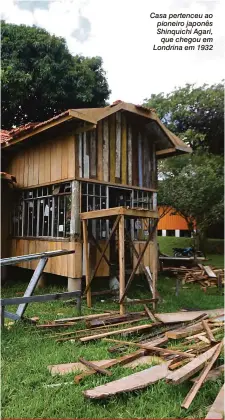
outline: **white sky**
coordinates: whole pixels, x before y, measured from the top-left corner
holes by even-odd
[[[169,92],[176,86],[182,86],[186,83],[195,83],[199,85],[206,83],[212,84],[221,81],[224,76],[224,0],[160,0],[156,2],[151,0],[49,0],[26,0],[2,0],[0,5],[2,17],[6,22],[18,24],[36,25],[44,28],[52,34],[66,38],[69,49],[73,55],[80,53],[86,56],[94,56],[98,55],[102,57],[110,88],[112,92],[110,102],[119,99],[129,102],[142,103],[143,99],[154,93]],[[153,51],[153,44],[159,45],[160,36],[156,34],[156,27],[157,19],[149,19],[150,12],[161,13],[213,13],[213,27],[214,47],[213,51]]]

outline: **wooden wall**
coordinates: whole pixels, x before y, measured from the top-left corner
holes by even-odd
[[[50,258],[45,268],[44,272],[55,274],[68,277],[77,278],[81,278],[82,274],[82,243],[77,242],[57,241],[51,241],[24,239],[11,239],[11,256],[16,256],[30,254],[63,249],[70,250],[75,250],[75,254],[68,255]],[[38,260],[33,260],[35,261],[25,262],[17,265],[24,268],[29,268],[34,270],[37,266]]]
[[[28,147],[17,150],[13,156],[11,157],[7,172],[16,176],[18,187],[32,187],[40,185],[53,183],[61,180],[74,179],[75,175],[75,135],[66,135],[64,136],[58,137],[53,140],[42,141],[38,144],[32,144],[31,140]]]
[[[122,112],[117,112],[102,120],[97,124],[97,129],[77,135],[76,148],[76,176],[80,178],[91,179],[112,183],[149,188],[156,188],[156,166],[155,145],[147,133],[144,124],[140,124],[140,120],[134,115],[132,117],[126,113]]]

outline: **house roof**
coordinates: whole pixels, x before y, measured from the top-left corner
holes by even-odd
[[[165,127],[156,114],[155,110],[141,105],[136,105],[118,100],[111,105],[105,107],[97,108],[71,109],[67,110],[62,113],[57,115],[46,121],[37,123],[30,123],[11,130],[10,131],[2,130],[3,135],[1,137],[1,141],[2,147],[8,147],[36,134],[45,129],[50,129],[53,125],[60,124],[66,121],[75,119],[86,122],[90,124],[96,125],[99,121],[116,112],[122,110],[130,112],[150,120],[148,122],[155,121],[157,125],[157,130],[161,131],[164,136],[169,140],[170,147],[164,153],[165,147],[159,151],[160,158],[162,157],[179,153],[191,152],[193,150],[185,144],[182,140]]]

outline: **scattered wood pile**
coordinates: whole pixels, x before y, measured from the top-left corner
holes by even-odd
[[[202,286],[202,288],[211,287],[216,287],[216,286],[221,288],[224,284],[224,270],[216,268],[212,266],[204,266],[199,263],[197,267],[188,268],[183,266],[179,267],[167,267],[162,271],[168,271],[176,275],[178,275],[183,285],[189,283],[196,282]]]
[[[76,385],[88,377],[98,374],[108,376],[112,375],[111,369],[115,366],[136,366],[145,363],[152,364],[153,360],[156,365],[114,381],[110,381],[106,384],[84,391],[85,397],[93,399],[102,399],[122,393],[142,389],[164,378],[167,384],[178,385],[186,381],[190,382],[191,388],[181,405],[183,409],[188,409],[203,383],[208,380],[215,380],[220,377],[224,370],[219,357],[224,347],[224,309],[199,311],[191,311],[163,314],[151,312],[145,304],[144,311],[122,315],[115,313],[107,313],[57,320],[51,324],[37,325],[37,328],[48,329],[73,326],[82,320],[86,323],[86,328],[67,332],[58,332],[51,337],[61,343],[68,340],[73,340],[81,344],[102,340],[110,345],[108,352],[117,356],[108,360],[92,361],[81,358],[75,362],[48,366],[49,371],[54,375],[80,371],[81,373],[75,375],[74,380]],[[133,352],[127,354],[125,353],[133,347]],[[118,336],[126,337],[120,340]],[[115,353],[122,353],[119,357]],[[125,324],[138,324],[130,326]],[[132,340],[127,339],[132,335]],[[218,401],[222,400],[218,396]]]

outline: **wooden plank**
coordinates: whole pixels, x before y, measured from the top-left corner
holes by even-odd
[[[213,278],[217,278],[216,274],[215,274],[211,268],[212,267],[207,266],[203,266],[203,268],[205,272],[208,276],[208,277]]]
[[[142,389],[166,377],[168,373],[168,367],[169,361],[149,368],[137,373],[128,376],[108,383],[83,392],[86,397],[93,399],[101,399],[121,393]]]
[[[63,179],[67,179],[68,177],[68,138],[64,139],[63,137],[62,139],[61,156],[61,178]]]
[[[128,126],[128,146],[127,165],[127,171],[128,171],[127,175],[128,181],[128,185],[132,185],[132,178],[133,166],[132,157],[133,153],[132,148],[133,141],[132,140],[132,130],[130,124]]]
[[[225,309],[221,308],[219,309],[208,310],[200,311],[188,311],[184,312],[166,313],[155,313],[156,317],[164,323],[168,323],[185,322],[193,321],[195,319],[199,316],[205,314],[211,316],[223,314],[224,310]]]
[[[111,315],[111,313],[110,312],[106,312],[104,313],[94,314],[81,316],[68,318],[63,318],[54,320],[55,323],[75,322],[77,322],[85,320],[96,319],[101,318],[105,318]]]
[[[138,132],[138,165],[138,180],[139,180],[138,184],[141,188],[143,185],[143,168],[142,155],[143,157],[142,150],[142,136],[140,132]]]
[[[26,187],[28,186],[28,180],[29,164],[29,154],[28,150],[24,150],[24,180],[23,184],[25,188]]]
[[[122,136],[121,129],[121,112],[117,112],[116,115],[116,161],[115,174],[116,180],[117,182],[121,182],[121,134]]]
[[[213,365],[219,356],[223,346],[224,342],[224,339],[222,342],[212,348],[214,348],[214,353],[211,359],[207,365],[205,367],[201,373],[201,374],[197,382],[196,381],[187,395],[184,401],[182,402],[181,407],[188,409],[190,405],[195,397],[198,391],[202,385],[206,378]]]
[[[139,343],[129,342],[121,340],[105,340],[108,341],[116,342],[122,345],[134,346],[137,347],[150,351],[157,352],[155,353],[169,354],[181,356],[189,358],[191,358],[195,357],[195,354],[190,353],[182,352],[178,350],[173,350],[166,348],[161,348],[157,346],[153,346],[151,342],[150,344],[146,343],[143,344]],[[163,343],[167,341],[167,338],[164,337],[162,340]]]
[[[89,158],[90,158],[89,153],[89,149],[90,143],[89,145],[90,138],[89,133],[84,132],[83,135],[83,141],[84,145],[83,149],[83,153],[84,171],[84,177],[88,178],[90,177]]]
[[[139,164],[138,160],[139,156],[137,132],[133,125],[132,127],[132,185],[135,185],[133,186],[139,185],[139,173],[138,175]]]
[[[94,131],[90,131],[90,178],[96,178],[97,176],[97,157],[96,138],[96,130],[92,130]]]
[[[74,296],[78,296],[80,292],[78,291],[72,291],[74,292],[55,293],[51,294],[39,295],[31,296],[27,294],[28,295],[22,297],[8,298],[1,299],[0,301],[3,306],[10,305],[17,305],[36,302],[43,302],[56,300],[60,300],[64,299],[65,300],[73,298]]]
[[[39,149],[39,184],[43,184],[45,181],[44,175],[45,173],[45,168],[44,153],[45,147],[43,143],[41,143]]]
[[[33,166],[33,185],[36,185],[36,187],[39,183],[39,148],[37,145],[33,150],[34,155]]]
[[[144,317],[146,320],[145,313],[146,312],[132,312],[122,315],[113,315],[110,317],[105,318],[107,319],[95,319],[87,321],[86,323],[89,328],[95,328],[101,326],[109,325],[109,326],[116,323],[120,323],[128,321],[129,322],[132,320],[142,320]]]
[[[116,116],[117,115],[113,114],[109,117],[109,144],[110,164],[110,182],[115,182],[116,161]]]
[[[34,161],[34,152],[32,148],[30,148],[28,152],[29,155],[28,160],[28,186],[32,186],[33,184],[33,177]]]
[[[214,343],[218,342],[217,341],[214,336],[211,330],[207,321],[206,320],[202,320],[202,323],[204,330],[205,328],[206,334],[208,337],[210,341],[210,342]]]
[[[97,372],[108,376],[112,376],[112,372],[109,371],[105,369],[104,368],[97,365],[93,362],[88,361],[80,357],[79,360],[80,362],[91,369],[95,370]]]
[[[71,136],[68,136],[68,173],[68,178],[73,179],[74,179],[75,175],[75,152],[76,146],[75,144],[76,140],[74,135],[69,135]]]
[[[216,381],[223,373],[224,375],[224,365],[222,365],[218,367],[211,370],[210,371],[207,375],[204,381],[205,382],[209,380]],[[199,379],[201,375],[201,373],[199,376],[190,380],[192,382],[197,382]]]
[[[104,368],[109,368],[118,365],[125,365],[128,363],[137,359],[141,356],[145,354],[145,351],[143,350],[139,350],[135,352],[111,361],[101,366]],[[96,373],[94,370],[90,370],[90,371],[84,373],[80,375],[75,376],[74,381],[76,382],[74,383],[79,383],[82,379],[88,376],[90,376]]]
[[[142,210],[122,207],[114,207],[116,208],[112,208],[97,210],[86,212],[84,212],[80,213],[81,220],[85,220],[98,218],[111,217],[117,215],[123,215],[128,217],[139,218],[153,218],[158,219],[158,212],[149,210],[141,209]]]
[[[137,333],[137,332],[146,330],[151,329],[152,325],[146,324],[145,325],[141,325],[123,329],[119,329],[114,331],[112,331],[101,334],[90,336],[88,336],[80,338],[80,341],[83,342],[87,342],[99,339],[113,335],[121,334],[126,333],[126,334],[133,333]]]
[[[121,216],[120,220],[119,221],[119,235],[118,239],[119,253],[119,277],[120,297],[120,301],[122,297],[123,297],[125,289],[125,245],[124,230],[125,226],[124,221],[124,216]],[[120,303],[120,313],[121,315],[125,313],[125,307],[123,303]]]
[[[109,135],[108,118],[107,118],[103,120],[103,181],[109,182]]]
[[[210,349],[194,359],[190,362],[184,366],[174,372],[170,373],[166,378],[167,382],[171,382],[174,384],[178,384],[182,383],[203,368],[208,360],[213,356],[214,352],[214,347],[210,348]]]
[[[147,306],[148,305],[144,305],[144,307],[145,311],[148,316],[154,323],[158,322],[152,313]]]
[[[149,187],[151,183],[150,182],[151,169],[150,160],[150,152],[149,141],[147,137],[146,132],[143,137],[143,178],[143,186],[148,187]]]
[[[218,394],[214,402],[206,416],[205,419],[224,419],[224,399],[225,385],[223,385]]]
[[[85,265],[86,269],[85,272],[86,284],[87,302],[87,306],[90,307],[91,307],[91,298],[90,279],[90,274],[89,255],[88,242],[88,238],[87,221],[85,220],[82,221],[83,229],[83,243],[84,249]]]
[[[97,177],[99,181],[103,180],[103,131],[102,133],[103,128],[102,121],[99,121],[97,127]]]
[[[83,133],[80,133],[78,136],[78,169],[79,177],[82,178],[83,178]]]
[[[51,142],[47,142],[44,147],[44,182],[46,183],[51,182]]]
[[[127,161],[128,163],[127,149],[128,151],[127,135],[127,131],[126,118],[124,113],[122,113],[121,117],[121,131],[122,129],[121,137],[122,135],[121,142],[121,162],[122,180],[122,184],[127,184],[128,182],[127,178],[128,166]]]

